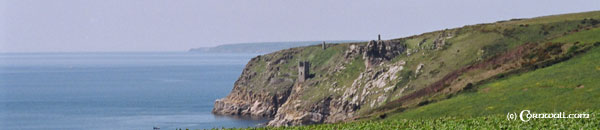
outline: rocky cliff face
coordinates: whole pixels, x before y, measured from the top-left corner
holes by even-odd
[[[368,68],[373,65],[378,65],[385,61],[388,61],[401,54],[406,50],[406,45],[401,43],[397,41],[383,40],[379,40],[377,41],[373,40],[368,42],[366,47],[366,51],[363,52],[363,57],[366,61],[366,63],[365,63],[367,67]]]
[[[226,115],[238,115],[242,116],[263,117],[269,118],[273,117],[276,113],[279,107],[286,99],[289,95],[284,93],[282,94],[270,95],[257,93],[253,93],[252,91],[239,90],[235,90],[235,94],[231,94],[226,98],[215,101],[213,112],[217,114]]]
[[[286,52],[282,52],[280,57],[276,57],[276,59],[271,59],[274,57],[259,56],[250,60],[243,71],[239,79],[235,82],[234,87],[230,94],[225,98],[216,100],[212,112],[216,114],[227,115],[233,115],[259,117],[271,118],[275,116],[280,106],[286,101],[290,94],[289,93],[295,80],[288,74],[283,74],[279,72],[280,68],[276,66],[272,64],[280,64],[287,63],[289,59],[293,58],[293,54],[298,52],[291,50]]]
[[[294,48],[256,57],[249,61],[241,76],[236,82],[232,91],[227,97],[216,101],[213,113],[225,115],[236,115],[275,118],[267,124],[274,126],[282,126],[321,123],[329,123],[342,121],[354,117],[356,112],[367,102],[369,108],[376,106],[383,102],[394,87],[392,82],[398,79],[397,73],[403,69],[404,61],[399,61],[392,64],[382,64],[405,52],[406,45],[398,40],[392,41],[386,40],[384,41],[371,41],[367,43],[361,43],[330,45],[332,50],[323,51],[311,48],[318,46],[302,48]],[[311,67],[312,71],[316,71],[306,82],[297,82],[296,62],[305,57],[326,55],[327,51],[331,51],[338,55],[331,55],[320,60],[326,60],[330,65],[317,64]],[[343,86],[331,74],[342,74],[349,71],[359,71],[356,76],[348,78],[350,82]],[[315,96],[311,96],[318,88],[330,88],[319,93],[332,93]],[[360,68],[356,70],[347,70],[353,64],[359,64]],[[311,51],[319,51],[319,53],[311,53]]]

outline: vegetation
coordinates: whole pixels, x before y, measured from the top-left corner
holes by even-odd
[[[600,119],[594,116],[600,112],[600,79],[600,23],[600,11],[573,14],[557,15],[527,19],[517,19],[495,23],[472,25],[453,29],[431,32],[405,38],[393,39],[404,41],[408,48],[407,54],[396,57],[385,64],[390,64],[405,61],[404,69],[396,73],[397,79],[390,84],[394,86],[394,90],[384,93],[389,95],[382,106],[369,107],[364,104],[358,112],[358,121],[342,123],[286,127],[264,127],[251,129],[404,129],[538,129],[600,129]],[[343,53],[353,44],[360,45],[366,43],[354,43],[350,44],[339,44],[323,50],[318,46],[301,47],[301,51],[293,60],[309,60],[313,65],[310,70],[319,80],[309,81],[310,85],[303,90],[302,101],[309,106],[329,96],[340,96],[342,91],[330,91],[349,86],[366,70],[363,57],[344,59]],[[529,110],[533,112],[567,112],[576,113],[583,112],[592,113],[591,119],[537,119],[527,122],[507,120],[505,113],[522,111]],[[447,83],[441,82],[445,88],[407,102],[395,102],[405,96],[447,79]],[[383,93],[367,96],[364,100],[372,100]],[[281,73],[296,73],[294,69],[286,70],[281,69]],[[425,65],[418,74],[414,70],[421,64]],[[293,68],[295,62],[287,63],[284,68]],[[504,55],[509,60],[493,60]],[[338,66],[344,66],[341,71],[332,71]],[[445,40],[445,45],[439,46],[440,39]],[[457,75],[455,79],[446,77],[453,74]],[[382,68],[369,68],[371,72]],[[514,51],[520,48],[523,52]],[[265,66],[262,62],[257,66]],[[533,45],[529,49],[526,45]]]
[[[443,117],[424,119],[407,119],[385,120],[381,120],[375,121],[371,120],[367,121],[352,122],[332,124],[309,125],[303,126],[281,127],[268,127],[246,128],[240,128],[242,129],[265,130],[326,130],[347,130],[364,129],[371,130],[394,129],[596,129],[600,127],[600,118],[596,117],[600,112],[597,110],[588,110],[584,111],[576,111],[564,112],[571,114],[590,114],[590,118],[553,119],[532,119],[527,122],[524,122],[518,119],[516,120],[508,120],[506,115],[499,114],[483,116],[471,118]],[[239,128],[231,128],[235,130]]]
[[[597,116],[600,112],[600,97],[600,81],[596,79],[600,74],[600,47],[596,47],[585,54],[555,65],[517,76],[505,78],[482,85],[474,92],[463,93],[453,98],[423,106],[415,109],[387,116],[381,116],[377,118],[355,122],[286,127],[262,127],[250,129],[368,129],[534,129],[596,129],[600,127],[600,120]],[[546,112],[564,112],[572,114],[586,113],[591,115],[589,119],[533,119],[528,122],[518,120],[508,120],[504,113],[520,112],[522,110],[530,110],[537,113]]]
[[[596,80],[600,75],[600,58],[600,47],[596,47],[585,54],[555,65],[519,75],[503,78],[496,81],[481,85],[476,92],[469,92],[460,94],[452,98],[393,115],[389,118],[398,119],[428,118],[449,116],[456,117],[474,117],[519,111],[526,109],[538,112],[555,112],[570,111],[590,109],[600,109],[600,85],[600,80]]]
[[[397,60],[403,60],[407,61],[405,68],[414,68],[421,63],[425,65],[423,73],[410,82],[407,89],[397,96],[391,98],[390,100],[396,99],[403,95],[408,94],[427,86],[433,82],[441,79],[446,75],[453,71],[469,65],[477,63],[527,43],[542,43],[549,42],[568,43],[565,41],[573,41],[571,43],[578,41],[582,43],[592,43],[598,41],[598,29],[596,25],[592,23],[590,19],[600,19],[600,11],[588,12],[572,14],[547,16],[529,19],[522,19],[485,24],[472,25],[454,29],[450,29],[422,34],[405,38],[407,42],[408,46],[411,50],[420,50],[417,54],[404,57],[397,57]],[[434,50],[430,49],[437,36],[443,32],[454,32],[454,35],[448,38],[445,42],[452,43],[443,50]],[[407,84],[405,80],[398,83],[401,84]],[[573,39],[587,39],[585,40],[575,40]],[[573,33],[578,33],[575,35],[570,35]]]

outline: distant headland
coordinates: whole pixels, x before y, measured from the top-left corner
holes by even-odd
[[[356,42],[360,42],[360,40],[333,40],[329,41],[301,41],[279,42],[266,42],[246,43],[228,44],[211,47],[207,47],[193,48],[188,51],[190,52],[213,53],[267,53],[274,52],[279,50],[297,47],[313,45],[321,44],[322,42],[331,43],[341,43]]]

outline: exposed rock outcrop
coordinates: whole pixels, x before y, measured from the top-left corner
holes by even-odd
[[[276,114],[277,110],[281,104],[285,101],[289,94],[285,93],[273,95],[256,93],[258,94],[251,93],[252,91],[248,92],[241,90],[237,90],[235,94],[230,94],[227,98],[223,99],[219,99],[215,101],[214,107],[213,109],[213,113],[224,115],[235,115],[244,116],[261,117],[272,118]]]
[[[286,103],[279,109],[277,114],[273,120],[267,124],[271,126],[285,126],[306,124],[327,123],[334,123],[349,119],[355,116],[357,111],[366,103],[371,103],[367,106],[370,108],[377,106],[384,102],[390,94],[391,90],[395,88],[393,81],[398,79],[397,73],[403,69],[404,61],[369,69],[358,76],[350,86],[329,90],[333,93],[337,91],[343,92],[343,95],[337,96],[328,96],[321,99],[317,102],[304,107],[303,101],[300,97],[303,92],[301,88],[310,86],[306,84],[296,84],[294,90]],[[345,59],[354,59],[351,57],[362,57],[365,61],[365,66],[376,66],[384,62],[387,62],[396,56],[401,55],[404,51],[406,45],[400,42],[384,41],[371,41],[366,46],[350,45],[346,50],[344,55]],[[336,70],[341,69],[347,69],[344,67],[336,67]],[[345,62],[342,66],[348,62]]]
[[[225,115],[233,115],[259,117],[271,118],[276,114],[278,109],[287,99],[294,83],[294,79],[290,77],[290,74],[280,73],[278,64],[285,64],[292,61],[289,61],[297,51],[291,49],[283,52],[278,57],[262,56],[258,56],[250,60],[243,71],[239,79],[235,82],[234,87],[230,94],[225,98],[216,100],[212,112],[216,114]]]
[[[401,54],[405,51],[406,47],[406,44],[401,44],[403,43],[399,41],[385,40],[377,40],[379,41],[372,40],[367,43],[366,51],[364,52],[363,57],[365,60],[365,64],[367,68],[369,68],[374,65],[379,65],[381,62],[389,60]]]
[[[454,35],[450,32],[446,30],[444,31],[442,31],[437,37],[434,41],[433,44],[432,49],[439,49],[443,46],[447,44],[446,39],[452,38],[453,36]]]

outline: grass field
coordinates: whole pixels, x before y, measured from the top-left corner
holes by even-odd
[[[312,125],[288,127],[271,127],[249,128],[242,128],[246,129],[267,130],[265,129],[286,130],[353,130],[357,129],[374,130],[399,129],[596,129],[600,128],[600,118],[595,117],[600,113],[598,110],[590,110],[586,111],[571,111],[565,112],[571,114],[590,114],[590,118],[574,119],[532,119],[527,122],[524,122],[518,119],[516,120],[508,120],[506,116],[507,115],[499,114],[470,118],[442,117],[428,119],[401,119],[377,121],[367,121],[330,124]]]

